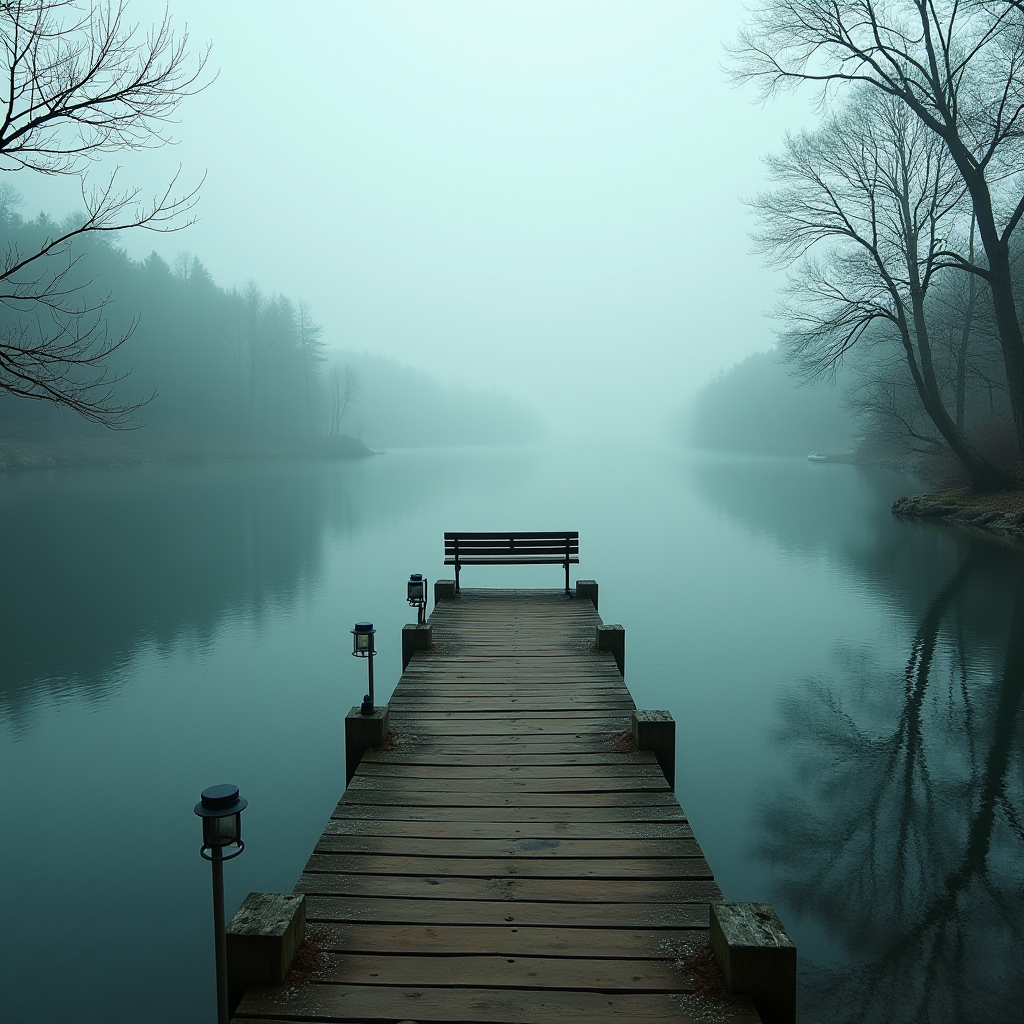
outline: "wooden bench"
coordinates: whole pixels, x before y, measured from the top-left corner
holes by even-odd
[[[579,563],[579,535],[577,531],[567,532],[472,533],[448,532],[444,533],[445,549],[445,565],[455,566],[455,590],[460,591],[459,573],[462,565],[553,564],[565,565],[565,593],[570,593],[570,565]]]

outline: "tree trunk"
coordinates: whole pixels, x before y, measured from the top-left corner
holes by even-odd
[[[1003,355],[1018,451],[1024,456],[1024,339],[1014,299],[1008,240],[1003,239],[995,223],[990,191],[983,172],[975,166],[970,154],[957,135],[952,134],[945,137],[950,152],[970,193],[978,230],[988,262],[989,280],[996,323]]]
[[[917,356],[905,316],[901,318],[901,331],[911,373],[926,412],[970,476],[972,492],[1005,491],[1012,486],[1012,478],[990,462],[971,442],[949,414],[945,406],[935,374],[924,307],[924,295],[917,275],[916,238],[908,238],[908,268],[910,272],[912,313],[917,343]]]
[[[965,425],[966,383],[967,369],[967,354],[978,295],[978,277],[974,274],[968,274],[968,301],[965,309],[959,348],[957,355],[956,388],[956,425],[962,431]],[[973,264],[975,256],[974,237],[977,220],[972,216],[969,247],[969,259]]]

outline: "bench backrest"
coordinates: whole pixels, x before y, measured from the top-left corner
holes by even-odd
[[[446,558],[479,557],[508,558],[537,557],[579,556],[579,535],[577,531],[558,532],[525,532],[517,533],[445,532],[444,537]]]

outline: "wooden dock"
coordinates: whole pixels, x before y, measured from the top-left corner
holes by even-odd
[[[692,967],[708,944],[709,904],[722,894],[654,755],[634,750],[629,731],[634,703],[611,654],[595,650],[595,628],[601,621],[592,603],[553,591],[463,590],[459,599],[439,602],[431,617],[434,649],[413,656],[389,704],[394,747],[365,755],[295,888],[306,895],[308,944],[284,986],[251,987],[235,1013],[236,1021],[481,1022],[488,1024],[548,1024],[559,1021],[759,1021],[750,1001],[716,1002],[696,993]]]

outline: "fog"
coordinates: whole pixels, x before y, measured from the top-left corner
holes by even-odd
[[[184,186],[205,177],[196,225],[170,236],[138,231],[118,237],[131,256],[141,258],[154,248],[169,262],[184,249],[199,257],[222,288],[254,278],[266,289],[310,302],[330,347],[389,357],[430,372],[446,384],[495,389],[535,405],[552,432],[598,435],[662,430],[710,375],[774,340],[762,311],[771,306],[780,280],[749,253],[749,218],[741,200],[763,184],[761,156],[807,117],[806,99],[781,100],[761,109],[722,72],[723,43],[734,37],[743,7],[740,2],[445,2],[305,3],[289,8],[175,0],[170,13],[197,49],[209,40],[215,82],[181,106],[175,146],[103,159],[97,177],[123,164],[122,181],[160,192],[179,165]],[[55,216],[76,208],[76,185],[22,174],[13,175],[30,217],[42,208]],[[162,5],[139,3],[130,12],[142,22],[160,18]]]
[[[150,1022],[213,1021],[216,1002],[209,874],[192,808],[209,785],[229,779],[246,793],[245,853],[223,871],[229,919],[248,893],[306,892],[315,929],[277,1010],[250,1001],[243,1016],[295,1017],[316,998],[324,1015],[398,1020],[415,1001],[422,1019],[484,1013],[600,1019],[723,1019],[716,1001],[691,1001],[691,980],[714,981],[699,927],[708,900],[771,902],[799,951],[799,1019],[838,1023],[1019,1019],[1023,987],[1024,864],[1024,561],[1020,496],[982,493],[921,501],[922,518],[892,513],[893,502],[931,486],[972,486],[985,459],[1017,444],[1005,332],[996,286],[932,261],[931,290],[913,289],[913,339],[897,285],[886,292],[842,246],[794,269],[786,314],[780,265],[818,232],[827,246],[843,213],[808,215],[788,191],[856,140],[860,101],[813,138],[785,136],[820,120],[810,90],[760,106],[721,67],[744,18],[743,0],[357,0],[291,3],[127,0],[142,37],[168,13],[196,59],[211,47],[200,90],[175,109],[174,144],[107,153],[93,163],[90,183],[118,182],[86,231],[51,252],[84,201],[75,176],[9,170],[30,149],[13,115],[0,133],[0,468],[0,764],[1,791],[0,904],[17,928],[0,928],[0,1024]],[[403,678],[389,735],[317,846],[344,790],[349,709],[381,714]],[[179,231],[111,230],[135,187],[156,219],[169,181],[180,197],[199,187],[196,220]],[[43,23],[43,59],[5,76],[18,103],[66,85],[74,56]],[[633,706],[674,720],[678,766],[664,781],[626,732]],[[502,530],[502,564],[447,563],[445,536]],[[600,581],[600,620],[629,633],[627,663],[590,665],[598,597],[582,580]],[[407,663],[410,573],[427,578],[430,648]],[[929,238],[978,259],[969,211],[956,205]],[[537,535],[576,533],[579,562],[551,564]],[[141,123],[177,97],[173,72],[141,97]],[[33,153],[44,165],[76,145],[65,123]],[[352,655],[352,623],[374,622],[376,661]],[[935,428],[986,450],[940,461]],[[939,207],[962,190],[952,174],[922,179]],[[926,517],[959,503],[993,532]],[[115,109],[80,153],[132,128]],[[875,182],[857,160],[818,177]],[[875,247],[896,265],[915,229]],[[18,15],[38,8],[2,6],[8,51]],[[802,5],[826,19],[864,4]],[[109,64],[133,64],[116,31]],[[916,383],[913,344],[934,383]],[[53,1],[60,15],[106,7]],[[453,575],[466,597],[445,600]],[[1024,295],[1024,258],[1011,283]]]

